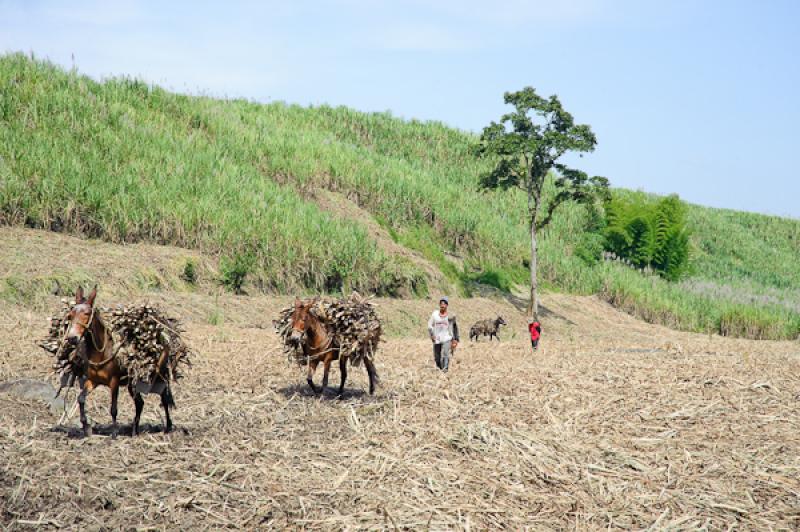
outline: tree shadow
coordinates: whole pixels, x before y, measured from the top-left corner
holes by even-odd
[[[514,307],[515,309],[524,314],[528,309],[529,298],[524,298],[509,292],[504,291],[490,285],[479,283],[474,283],[472,289],[482,297],[488,297],[501,298]],[[549,309],[539,302],[539,314],[540,318],[553,318],[561,320],[572,326],[578,325],[566,317]]]

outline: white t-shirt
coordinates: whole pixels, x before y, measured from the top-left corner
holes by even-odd
[[[428,324],[429,331],[433,335],[435,344],[439,344],[444,343],[452,340],[452,337],[450,333],[449,320],[449,314],[442,316],[438,310],[436,310],[432,314]]]

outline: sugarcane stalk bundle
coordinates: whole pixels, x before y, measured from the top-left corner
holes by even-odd
[[[121,306],[111,309],[104,309],[110,317],[110,323],[115,343],[115,349],[119,348],[117,356],[122,368],[126,370],[131,381],[134,385],[140,382],[152,382],[158,376],[167,381],[176,380],[182,377],[180,365],[190,365],[190,357],[192,353],[181,337],[182,327],[177,319],[168,317],[156,307],[145,304],[136,306]]]
[[[290,360],[294,359],[299,363],[305,362],[302,348],[298,345],[293,345],[288,341],[292,331],[291,317],[294,311],[294,307],[290,306],[282,309],[279,313],[278,319],[273,321],[273,325],[277,334],[278,334],[283,345],[284,352]]]
[[[61,378],[62,387],[66,385],[71,386],[77,375],[86,369],[81,357],[76,357],[79,353],[73,345],[68,344],[65,340],[65,334],[69,325],[68,313],[71,307],[67,299],[61,299],[61,309],[49,319],[49,328],[47,337],[40,341],[38,345],[54,356],[53,368],[55,373]]]
[[[95,319],[104,319],[112,334],[113,342],[112,352],[121,368],[126,371],[132,385],[142,382],[153,383],[157,376],[166,381],[182,378],[181,367],[190,365],[192,352],[181,336],[183,330],[178,320],[167,316],[157,308],[148,304],[132,306],[120,306],[113,308],[98,308],[95,312]],[[79,342],[76,348],[65,341],[65,332],[69,325],[68,314],[71,306],[63,299],[62,309],[50,319],[49,335],[38,345],[55,356],[54,369],[62,378],[62,384],[71,384],[76,376],[81,377],[86,370],[85,342]]]
[[[304,305],[310,304],[309,312],[321,321],[332,341],[331,345],[339,349],[339,356],[349,358],[352,365],[358,366],[365,357],[373,359],[382,335],[382,326],[373,303],[354,291],[348,298],[330,300],[317,298],[305,301]],[[281,310],[278,319],[273,322],[277,333],[282,339],[285,351],[300,364],[307,363],[303,351],[292,346],[288,340],[292,331],[291,318],[295,308],[291,306]]]

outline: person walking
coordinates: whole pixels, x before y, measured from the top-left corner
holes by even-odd
[[[448,372],[450,355],[455,349],[459,342],[459,336],[456,316],[448,312],[449,301],[447,296],[442,296],[439,301],[439,309],[433,312],[428,322],[428,330],[433,346],[434,358],[437,368],[445,372]]]
[[[537,351],[539,341],[541,337],[541,326],[536,317],[529,319],[529,330],[531,337],[531,343],[533,351]]]

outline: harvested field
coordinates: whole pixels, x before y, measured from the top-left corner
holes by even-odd
[[[8,529],[283,529],[538,529],[652,528],[657,529],[800,529],[800,345],[796,342],[757,342],[675,332],[640,322],[593,298],[555,295],[544,297],[543,338],[539,353],[530,356],[522,314],[506,301],[490,299],[450,300],[464,337],[447,376],[435,371],[424,325],[435,301],[376,300],[390,338],[375,357],[383,385],[369,397],[364,368],[351,369],[344,399],[336,399],[332,387],[322,399],[309,395],[303,370],[287,362],[270,322],[292,298],[217,296],[203,289],[126,294],[126,286],[110,273],[97,299],[104,306],[149,299],[185,322],[187,342],[199,352],[185,378],[175,386],[174,434],[161,434],[161,409],[155,396],[147,397],[140,438],[128,438],[134,407],[126,393],[120,397],[121,438],[110,440],[109,393],[101,388],[87,402],[97,435],[81,440],[77,416],[59,427],[60,410],[49,405],[48,387],[9,383],[23,379],[48,380],[51,358],[34,344],[47,333],[47,316],[59,305],[57,296],[44,296],[35,307],[6,305],[0,317],[0,522]],[[502,343],[471,343],[465,338],[470,322],[500,313],[510,324],[501,331]],[[36,274],[45,278],[61,266],[56,256],[34,261]],[[142,261],[157,261],[161,248],[146,247]],[[94,256],[106,261],[105,244],[96,246]],[[330,378],[338,385],[338,367]]]
[[[384,384],[373,397],[365,395],[366,373],[353,370],[345,399],[311,397],[305,388],[302,371],[286,362],[265,315],[263,328],[227,323],[220,327],[190,320],[186,337],[200,353],[186,379],[176,387],[175,434],[160,434],[160,409],[155,397],[148,398],[143,417],[143,437],[108,439],[108,395],[103,389],[91,396],[89,411],[101,434],[81,440],[75,417],[63,428],[44,401],[0,393],[0,510],[3,522],[13,530],[41,526],[77,528],[345,528],[518,529],[607,528],[797,528],[800,524],[800,361],[797,344],[740,341],[671,332],[634,321],[591,298],[552,296],[544,301],[552,313],[544,321],[543,350],[531,358],[522,335],[500,344],[462,344],[448,376],[435,371],[424,331],[416,329],[383,345],[376,362]],[[45,331],[45,314],[5,313],[0,324],[0,380],[47,377],[48,356],[33,344]],[[466,322],[485,308],[504,305],[488,300],[453,301]],[[430,302],[379,302],[384,313],[427,311]],[[134,411],[129,397],[120,399],[120,418],[127,431]],[[278,310],[286,300],[261,300],[263,307]],[[521,317],[516,313],[508,330],[522,330]]]

